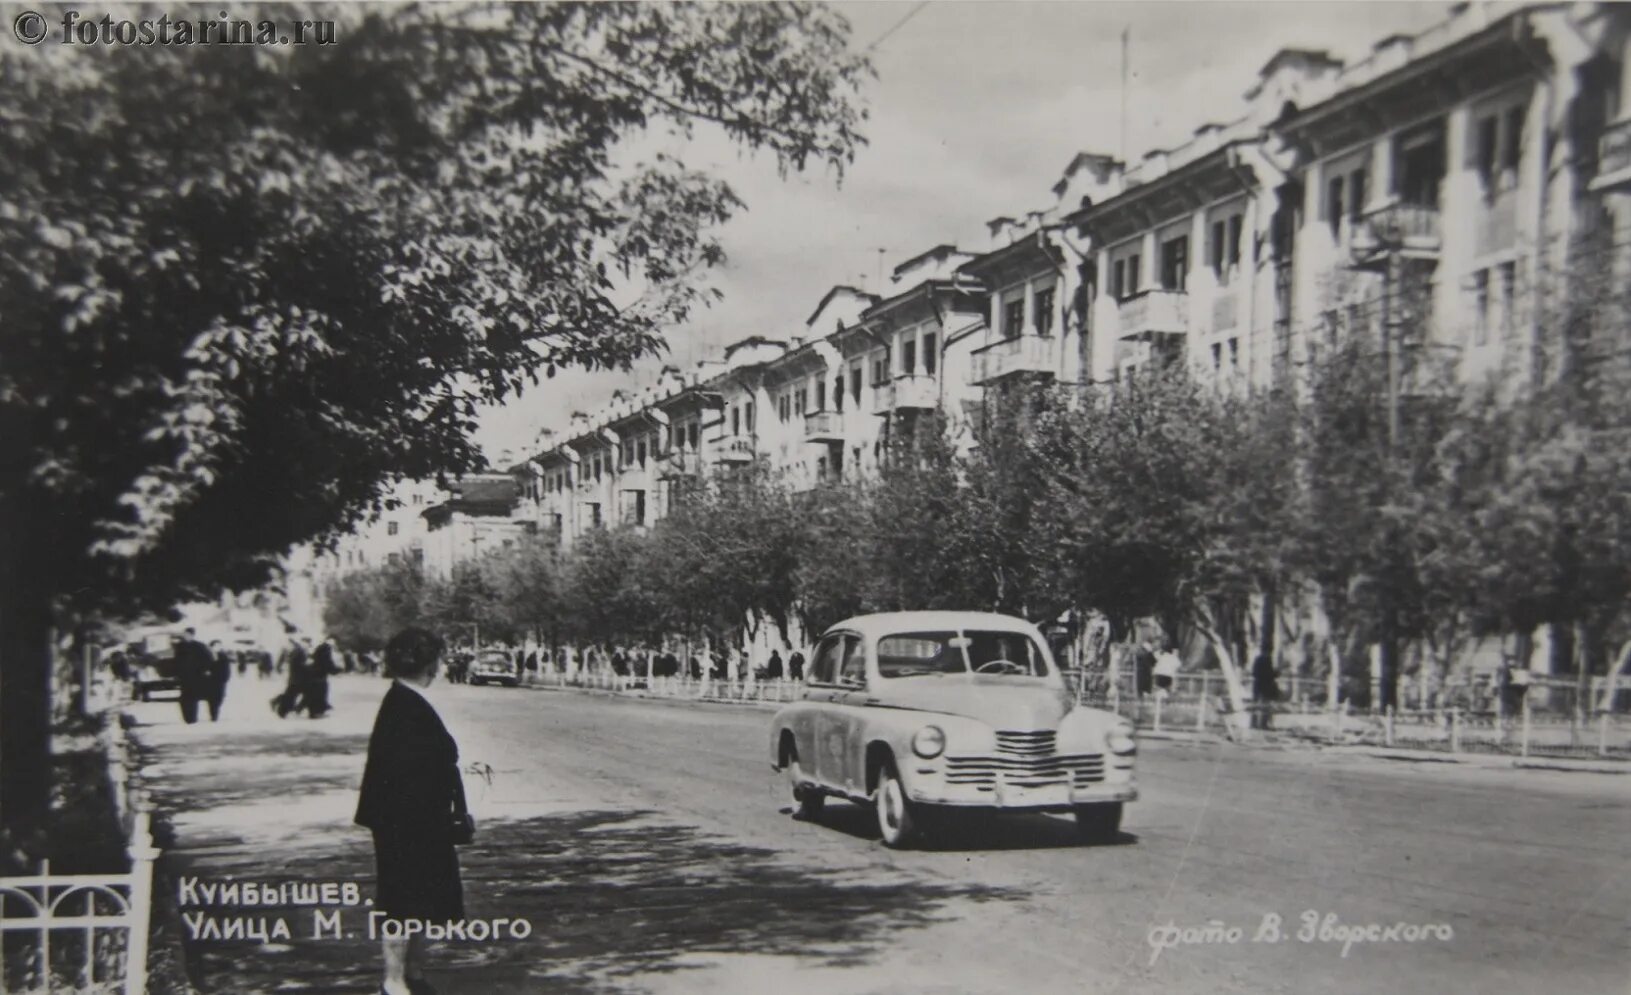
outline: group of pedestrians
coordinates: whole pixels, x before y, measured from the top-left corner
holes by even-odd
[[[190,628],[174,644],[174,658],[176,678],[180,694],[179,704],[184,723],[194,724],[199,720],[199,703],[206,703],[211,721],[218,721],[233,667],[233,658],[218,641],[207,646],[197,639],[196,629]]]
[[[312,718],[321,718],[331,710],[329,699],[329,677],[342,671],[336,662],[334,648],[331,641],[324,639],[311,651],[297,638],[285,652],[282,665],[287,675],[285,690],[271,700],[271,707],[280,718],[304,712]]]

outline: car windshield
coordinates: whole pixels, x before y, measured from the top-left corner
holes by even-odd
[[[877,645],[879,674],[885,678],[895,678],[966,673],[1031,677],[1047,677],[1049,670],[1041,648],[1026,634],[1018,632],[967,629],[959,631],[939,631],[900,633],[881,638]]]

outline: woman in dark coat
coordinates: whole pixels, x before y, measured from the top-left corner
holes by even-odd
[[[408,628],[392,638],[385,651],[387,670],[395,679],[382,701],[371,736],[355,821],[373,831],[378,881],[374,909],[396,919],[442,923],[463,918],[462,886],[454,838],[453,817],[457,799],[462,799],[457,745],[422,692],[434,679],[443,648],[440,638],[424,629]],[[384,940],[385,977],[380,991],[386,995],[415,995],[430,990],[422,978],[422,930]]]

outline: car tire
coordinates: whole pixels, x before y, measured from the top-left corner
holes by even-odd
[[[918,828],[914,807],[907,797],[905,789],[892,760],[885,759],[878,775],[878,785],[874,795],[874,805],[878,826],[883,843],[890,848],[900,848],[909,845],[915,838]]]
[[[1121,802],[1076,805],[1074,811],[1078,833],[1085,840],[1091,842],[1112,842],[1119,836],[1123,807]]]
[[[809,783],[804,774],[795,748],[789,750],[784,762],[787,770],[792,795],[796,805],[794,816],[797,820],[813,822],[817,821],[823,812],[826,796],[820,789]]]

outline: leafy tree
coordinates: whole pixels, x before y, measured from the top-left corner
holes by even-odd
[[[327,631],[344,647],[358,651],[381,652],[391,636],[405,627],[423,620],[425,580],[417,564],[400,561],[343,576],[330,585],[325,593],[324,624]]]
[[[47,805],[49,631],[54,613],[153,603],[256,585],[291,545],[353,522],[379,500],[382,480],[479,468],[470,433],[480,403],[503,400],[564,366],[620,366],[658,347],[660,331],[712,296],[704,272],[723,259],[713,229],[742,206],[729,187],[669,155],[639,157],[639,138],[652,130],[716,129],[741,148],[769,153],[785,172],[823,163],[841,173],[862,141],[858,92],[871,68],[848,48],[848,25],[828,8],[795,4],[544,4],[237,10],[252,19],[338,18],[333,46],[4,47],[0,79],[8,95],[0,137],[0,439],[0,609],[6,616],[0,648],[0,784],[8,826],[32,823]]]
[[[538,642],[551,645],[556,643],[564,621],[563,564],[553,536],[527,536],[512,547],[500,550],[484,560],[482,564],[496,602],[496,615],[506,629],[519,635],[529,635]]]

